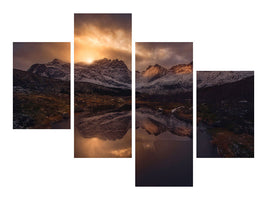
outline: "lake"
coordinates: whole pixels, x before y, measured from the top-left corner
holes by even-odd
[[[181,121],[176,118],[171,114],[166,115],[161,112],[146,108],[138,108],[136,111],[136,186],[193,186],[193,168],[192,135],[192,124]]]
[[[91,116],[89,113],[81,113],[75,116],[75,143],[74,156],[77,158],[110,158],[131,157],[131,111],[123,111],[121,112],[109,112]]]
[[[207,158],[210,157],[219,157],[218,153],[217,152],[217,146],[211,143],[212,137],[210,133],[208,133],[206,125],[200,122],[198,122],[197,125],[197,157]]]
[[[66,119],[64,119],[60,121],[53,124],[52,125],[52,129],[70,129],[70,118]]]

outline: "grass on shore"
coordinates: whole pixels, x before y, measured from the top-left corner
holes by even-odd
[[[14,105],[13,109],[14,117],[13,115],[14,124],[14,128],[30,128],[37,129],[46,128],[50,128],[53,123],[60,121],[65,118],[69,118],[70,114],[70,96],[66,94],[55,95],[41,94],[37,94],[31,93],[33,94],[18,93],[14,93]]]

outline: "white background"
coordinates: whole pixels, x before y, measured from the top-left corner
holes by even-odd
[[[0,109],[1,113],[0,154],[0,199],[47,199],[173,199],[266,199],[266,143],[267,139],[266,124],[266,56],[267,38],[266,22],[267,16],[265,1],[228,1],[224,0],[219,3],[215,1],[173,1],[163,0],[157,3],[153,1],[146,1],[134,2],[110,0],[104,1],[97,0],[91,1],[35,1],[1,1],[0,10],[1,29],[0,33],[1,79],[1,98]],[[132,13],[133,31],[133,41],[147,41],[194,42],[194,70],[255,70],[255,159],[195,159],[196,154],[194,145],[194,187],[151,187],[141,188],[135,186],[134,152],[132,159],[73,159],[73,130],[12,130],[12,42],[73,41],[73,25],[74,13],[115,13]],[[73,57],[73,42],[72,44],[72,59]]]

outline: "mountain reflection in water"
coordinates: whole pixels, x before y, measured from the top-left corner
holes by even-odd
[[[76,117],[75,124],[75,157],[131,157],[131,111],[123,111],[121,112],[109,112],[104,114],[93,116],[88,116],[88,113],[84,113],[74,116]]]
[[[192,124],[179,120],[171,114],[167,115],[147,108],[138,108],[136,111],[136,186],[192,186],[193,173],[192,142]]]

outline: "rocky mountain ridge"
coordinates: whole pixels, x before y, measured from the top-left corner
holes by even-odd
[[[123,61],[117,59],[113,60],[105,58],[103,59],[97,60],[92,63],[88,64],[89,63],[76,63],[75,66],[75,82],[88,82],[108,87],[118,88],[129,89],[131,88],[131,72]]]
[[[36,63],[38,64],[33,64],[27,71],[38,75],[44,77],[61,80],[68,81],[70,80],[70,63],[65,62],[58,59],[55,59],[50,62],[42,64]]]

